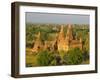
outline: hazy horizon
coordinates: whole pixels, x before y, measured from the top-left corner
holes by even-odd
[[[29,12],[24,13],[27,15],[25,15],[26,19],[26,23],[30,23],[39,24],[37,23],[42,24],[89,24],[89,15],[83,15],[69,14],[60,14],[46,13],[39,13]]]

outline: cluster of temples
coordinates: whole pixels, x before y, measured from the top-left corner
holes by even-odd
[[[73,29],[71,24],[68,24],[67,27],[67,31],[65,36],[64,33],[64,27],[62,24],[59,32],[60,33],[56,33],[58,34],[56,35],[54,40],[50,41],[42,41],[41,38],[41,34],[42,33],[38,32],[36,40],[35,39],[34,44],[32,50],[34,52],[38,52],[39,50],[43,50],[58,51],[67,51],[72,48],[80,48],[82,51],[82,45],[83,47],[82,40],[81,38],[74,37],[73,34]]]

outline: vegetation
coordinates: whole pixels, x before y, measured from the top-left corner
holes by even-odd
[[[31,48],[32,50],[34,40],[36,40],[36,35],[40,30],[41,34],[41,40],[45,40],[50,41],[54,39],[55,39],[56,34],[58,33],[61,25],[57,24],[28,24],[27,22],[26,27],[26,65],[27,67],[42,66],[49,66],[64,65],[70,65],[85,64],[89,64],[89,25],[85,24],[84,25],[74,24],[73,27],[73,35],[77,37],[77,38],[80,37],[82,38],[83,42],[83,48],[82,52],[79,48],[75,48],[71,49],[67,52],[62,51],[60,52],[54,51],[54,52],[46,50],[45,51],[43,50],[42,52],[42,50],[37,53],[35,53],[31,52]],[[64,33],[66,36],[67,29],[65,24],[64,27]]]
[[[40,52],[39,52],[37,56],[38,56],[37,59],[37,61],[38,65],[43,66],[49,66],[47,65],[51,64],[51,62],[54,58],[52,54],[53,53],[51,53],[47,51],[42,51]]]
[[[82,52],[79,48],[76,48],[69,50],[67,53],[66,55],[65,53],[64,60],[67,65],[80,64],[81,64],[83,60]]]

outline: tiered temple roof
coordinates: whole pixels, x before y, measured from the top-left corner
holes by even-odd
[[[81,49],[82,49],[82,45],[83,47],[82,43],[82,39],[80,38],[79,40],[75,38],[74,40],[73,35],[73,29],[71,24],[68,24],[67,28],[68,26],[67,30],[66,37],[64,37],[64,27],[62,24],[61,27],[60,32],[59,32],[53,41],[44,41],[44,45],[42,42],[40,37],[41,35],[40,31],[39,33],[38,33],[36,41],[34,42],[34,46],[32,51],[34,52],[38,52],[39,50],[43,50],[47,49],[52,50],[50,51],[57,49],[55,50],[62,51],[67,51],[71,48],[73,48],[77,47]]]

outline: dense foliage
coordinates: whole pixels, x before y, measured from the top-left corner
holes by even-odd
[[[37,59],[37,64],[41,66],[48,66],[51,62],[53,60],[53,56],[52,53],[51,53],[47,51],[43,51],[39,52],[40,53],[36,56],[38,56]]]
[[[69,50],[65,56],[64,55],[64,60],[67,65],[77,64],[81,64],[83,60],[82,52],[79,48],[75,48],[70,50]]]
[[[55,39],[56,34],[59,32],[61,25],[57,24],[26,24],[26,51],[27,49],[26,54],[27,54],[26,57],[26,66],[32,67],[33,66],[49,66],[64,65],[70,65],[81,64],[85,63],[83,64],[90,63],[88,62],[89,60],[89,25],[85,24],[84,25],[80,24],[81,25],[77,24],[74,24],[73,27],[73,35],[78,38],[81,37],[83,41],[83,49],[81,52],[81,50],[77,48],[71,49],[67,52],[62,51],[60,52],[54,51],[56,52],[45,51],[41,51],[37,53],[34,53],[30,52],[30,49],[32,49],[34,40],[36,40],[36,34],[37,36],[38,32],[41,32],[41,40],[53,41],[51,40]],[[66,36],[67,28],[66,26],[68,25],[64,25],[64,33]]]

